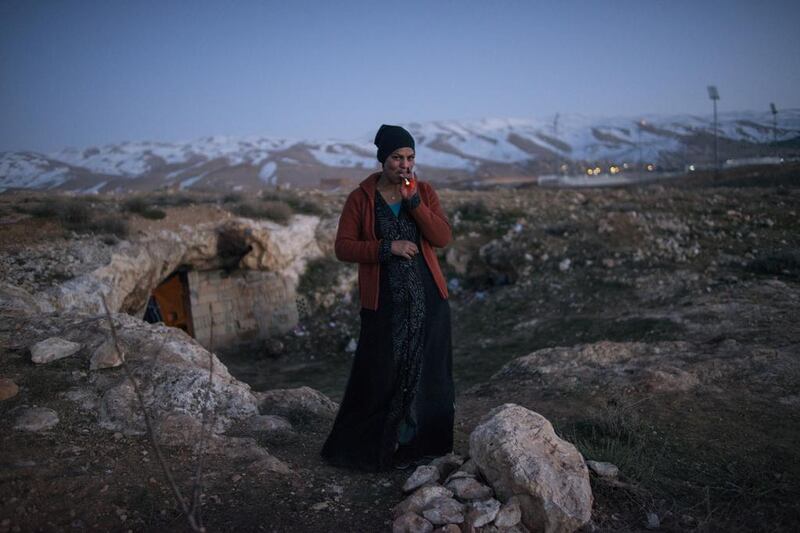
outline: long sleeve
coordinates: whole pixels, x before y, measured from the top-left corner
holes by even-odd
[[[410,210],[412,216],[415,220],[424,238],[434,247],[443,248],[449,243],[452,237],[452,233],[450,225],[442,210],[438,196],[433,188],[426,184],[420,184],[420,189],[417,194],[422,195],[423,193],[422,187],[425,187],[424,201],[412,201],[412,206],[415,202],[418,205]]]
[[[357,196],[364,192],[356,189],[347,199],[340,218],[336,236],[334,249],[336,257],[341,261],[359,263],[378,263],[380,259],[381,240],[364,240],[365,233],[362,226],[364,222],[361,211]]]

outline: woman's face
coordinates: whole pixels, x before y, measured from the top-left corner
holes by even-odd
[[[414,165],[415,157],[414,149],[407,147],[397,149],[387,157],[383,165],[383,175],[392,183],[398,184],[404,178],[411,178]]]

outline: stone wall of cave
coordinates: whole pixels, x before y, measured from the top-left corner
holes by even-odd
[[[194,335],[199,343],[210,349],[286,332],[297,324],[298,318],[295,286],[289,279],[273,271],[233,270],[188,271],[188,279]]]

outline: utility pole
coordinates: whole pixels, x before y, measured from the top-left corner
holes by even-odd
[[[558,150],[558,146],[555,146],[556,150],[556,169],[555,174],[557,175],[561,173],[561,156]],[[555,139],[558,140],[558,125],[559,115],[558,111],[555,115],[553,123],[553,134]]]
[[[643,168],[642,143],[641,136],[642,138],[642,130],[647,123],[644,119],[640,119],[638,123],[638,162],[639,172],[641,172]]]
[[[777,116],[778,112],[774,103],[770,103],[770,106],[773,117],[773,143],[777,143]]]
[[[714,139],[714,167],[716,171],[719,171],[718,147],[717,114],[717,101],[720,99],[718,91],[716,86],[711,85],[707,87],[709,97],[713,103],[713,117]]]

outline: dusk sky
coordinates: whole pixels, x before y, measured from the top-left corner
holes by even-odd
[[[706,85],[717,84],[721,95],[719,111],[768,110],[771,101],[781,108],[800,108],[800,1],[602,0],[518,1],[514,0],[338,1],[92,1],[0,0],[0,151],[21,150],[49,151],[131,140],[180,141],[211,135],[336,139],[367,138],[383,123],[498,117],[548,117],[557,112],[601,116],[635,116],[641,114],[710,114]]]

